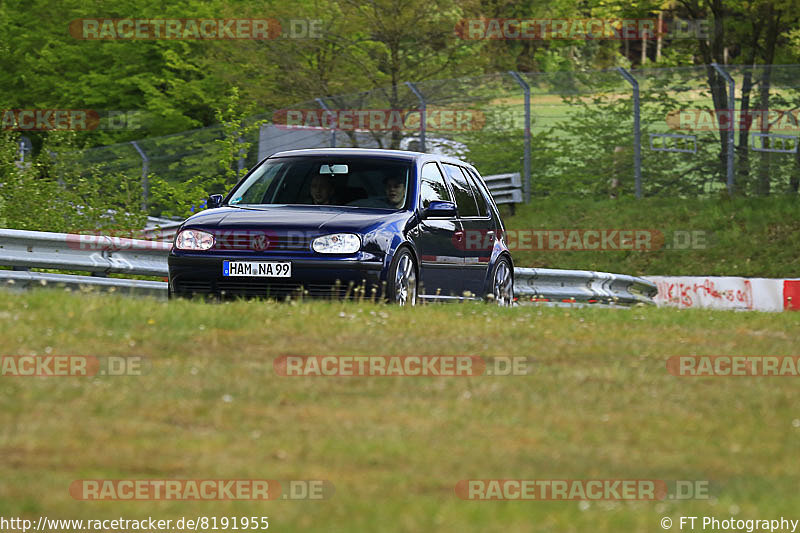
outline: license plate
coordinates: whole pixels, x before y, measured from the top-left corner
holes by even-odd
[[[291,277],[291,262],[261,262],[239,261],[223,261],[223,276],[228,277],[277,277],[286,278]]]

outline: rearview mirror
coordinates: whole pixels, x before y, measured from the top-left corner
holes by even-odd
[[[349,170],[348,165],[344,164],[322,164],[319,171],[320,174],[327,174],[331,175],[340,174],[348,174]]]
[[[214,208],[221,207],[223,199],[223,195],[219,194],[213,194],[208,197],[207,206],[209,209]]]
[[[427,208],[423,209],[422,214],[423,218],[434,217],[453,217],[457,215],[457,209],[455,203],[448,201],[431,201]]]

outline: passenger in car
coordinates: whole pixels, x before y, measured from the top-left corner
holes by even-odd
[[[355,200],[349,203],[350,206],[366,207],[370,207],[386,209],[399,209],[404,208],[406,191],[406,186],[404,177],[398,176],[388,176],[383,180],[384,188],[384,196],[372,196]]]

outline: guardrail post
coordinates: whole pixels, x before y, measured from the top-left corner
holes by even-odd
[[[621,67],[616,67],[620,74],[631,84],[633,91],[634,121],[633,131],[634,139],[634,162],[635,184],[635,195],[638,200],[642,197],[641,183],[642,178],[641,171],[641,141],[640,118],[640,101],[639,86],[638,82],[630,72]]]
[[[419,91],[414,83],[410,82],[404,82],[417,97],[420,103],[419,107],[420,113],[420,152],[426,152],[426,142],[425,138],[426,132],[426,101],[423,94]]]
[[[331,118],[331,134],[330,147],[336,147],[336,128],[335,117],[332,111],[327,105],[322,98],[316,98],[315,100],[328,114],[330,120]]]
[[[731,76],[717,63],[711,63],[712,67],[716,70],[718,74],[726,80],[728,84],[728,114],[729,112],[728,127],[727,158],[727,187],[729,195],[733,196],[734,188],[734,152],[735,148],[734,141],[734,129],[733,125],[735,109],[735,82]]]
[[[522,87],[524,94],[524,118],[525,122],[524,129],[524,184],[523,188],[524,196],[524,200],[527,204],[530,200],[531,192],[531,132],[530,128],[531,118],[530,95],[530,86],[521,76],[517,71],[509,71],[509,73],[517,82]]]
[[[148,176],[149,170],[149,159],[143,150],[139,146],[136,141],[131,141],[131,143],[137,151],[142,159],[142,189],[143,193],[142,200],[142,207],[143,211],[147,211],[149,192],[149,180]]]

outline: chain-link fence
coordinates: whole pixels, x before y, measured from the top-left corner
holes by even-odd
[[[375,147],[427,151],[453,155],[473,162],[483,173],[522,172],[527,198],[555,195],[610,196],[693,196],[726,193],[744,194],[797,193],[800,180],[800,121],[800,66],[707,66],[682,68],[539,73],[499,73],[477,77],[408,83],[372,91],[319,98],[258,116],[267,122],[244,141],[253,143],[238,165],[244,171],[262,158],[283,150],[320,147]],[[214,152],[224,130],[219,125],[172,135],[86,150],[85,163],[128,174],[134,180],[152,174],[175,182],[196,176],[211,176],[221,173]]]

